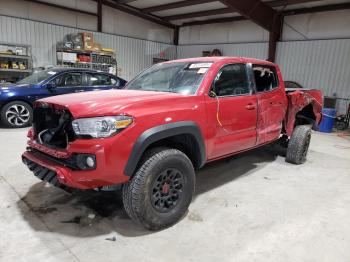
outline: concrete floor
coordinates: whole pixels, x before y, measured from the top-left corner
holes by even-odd
[[[266,148],[257,150],[211,164],[198,172],[196,195],[187,214],[179,223],[168,229],[158,232],[148,232],[133,224],[123,211],[120,195],[115,193],[107,193],[81,194],[70,196],[53,187],[47,186],[34,177],[20,161],[20,154],[25,149],[26,129],[0,129],[0,159],[1,163],[0,184],[0,261],[123,261],[202,261],[294,261],[345,261],[350,261],[350,137],[340,137],[335,134],[313,134],[308,162],[300,167],[285,163],[284,159]],[[105,239],[116,237],[115,242]]]

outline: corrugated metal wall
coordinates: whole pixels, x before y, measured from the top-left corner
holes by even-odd
[[[337,108],[339,112],[345,112],[350,101],[346,100],[350,95],[350,39],[333,39],[331,40],[313,40],[301,41],[279,42],[277,48],[277,54],[276,61],[279,65],[283,74],[284,79],[297,82],[307,88],[315,88],[323,90],[325,96],[333,96],[335,93],[337,98],[345,98],[337,100]],[[202,51],[209,50],[216,48],[222,50],[225,56],[240,56],[251,57],[261,59],[266,59],[268,51],[268,43],[245,43],[243,44],[183,45],[178,47],[178,57],[181,58],[202,56]]]
[[[324,40],[284,42],[278,43],[277,52],[277,62],[281,68],[285,80],[295,81],[306,87],[322,89],[325,96],[333,96],[333,94],[340,98],[349,98],[350,94],[350,39],[335,39],[331,40]],[[338,100],[338,110],[344,112],[349,101],[343,100]]]
[[[211,51],[214,49],[218,49],[222,51],[225,56],[234,56],[249,57],[261,59],[266,59],[268,50],[268,43],[237,43],[235,44],[220,44],[186,45],[182,45],[178,46],[178,58],[195,57],[202,56],[202,51]]]
[[[82,31],[78,29],[38,22],[22,19],[4,16],[0,16],[0,42],[23,44],[31,45],[34,66],[56,65],[56,44],[63,39],[65,35]],[[159,57],[159,53],[164,53],[164,59],[176,59],[176,47],[172,45],[114,35],[94,32],[94,36],[96,41],[101,43],[105,47],[109,47],[117,50],[117,56],[118,66],[122,68],[121,77],[129,80],[137,74],[141,70],[151,65],[154,57]]]
[[[279,42],[277,48],[277,62],[280,66],[285,80],[290,80],[298,82],[306,87],[322,89],[327,96],[331,96],[335,93],[337,97],[346,98],[350,97],[350,39],[335,39],[331,40],[318,40]],[[121,76],[129,80],[143,69],[151,65],[154,57],[159,57],[159,53],[165,53],[164,58],[169,59],[202,56],[202,51],[209,51],[215,48],[221,49],[224,55],[252,57],[260,59],[266,59],[268,50],[268,43],[245,43],[198,45],[181,45],[177,47],[167,44],[101,33],[94,32],[94,38],[104,46],[116,49],[118,64],[122,69]],[[82,31],[78,29],[4,16],[0,16],[0,42],[27,44],[32,45],[33,60],[35,66],[56,65],[56,45],[67,34]],[[339,100],[338,110],[344,111],[349,101]]]

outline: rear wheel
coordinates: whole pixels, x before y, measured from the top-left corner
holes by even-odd
[[[1,117],[3,124],[7,127],[11,127],[16,128],[25,127],[31,124],[33,116],[33,114],[31,106],[27,103],[20,101],[13,101],[3,106],[1,110]]]
[[[134,222],[138,223],[151,230],[158,230],[169,226],[177,222],[186,212],[191,201],[194,190],[195,180],[195,176],[194,169],[191,162],[187,156],[179,150],[173,149],[164,149],[160,151],[158,150],[153,151],[154,153],[148,156],[128,184],[124,185],[123,190],[123,201],[126,212]]]
[[[301,125],[295,127],[290,139],[288,145],[286,156],[286,162],[292,163],[295,164],[301,164],[305,162],[306,160],[311,138],[311,126]]]

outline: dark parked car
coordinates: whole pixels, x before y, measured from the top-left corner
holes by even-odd
[[[303,89],[303,86],[296,82],[292,81],[284,81],[285,87],[287,89]]]
[[[90,91],[114,89],[120,89],[124,87],[126,83],[125,80],[110,74],[98,71],[86,69],[60,68],[53,68],[35,73],[28,77],[12,85],[0,86],[0,97],[1,119],[4,125],[8,127],[23,127],[31,124],[32,118],[32,106],[34,101],[46,97],[71,93]]]

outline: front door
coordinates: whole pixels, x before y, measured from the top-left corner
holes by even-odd
[[[82,72],[69,72],[61,74],[54,79],[52,80],[54,84],[55,88],[51,91],[51,95],[59,95],[73,93],[79,92],[83,92],[84,90]]]
[[[286,113],[287,103],[285,92],[280,84],[282,81],[278,76],[275,66],[261,65],[256,64],[252,66],[257,94],[259,112],[258,115],[258,122],[257,129],[258,135],[257,144],[263,144],[277,139],[281,133],[282,125]]]
[[[256,142],[257,104],[257,99],[248,80],[247,68],[245,64],[229,64],[220,69],[214,81],[207,100],[208,114],[210,123],[215,123],[215,125],[211,125],[215,130],[215,135],[210,146],[209,158],[213,159],[247,149],[255,146]]]

